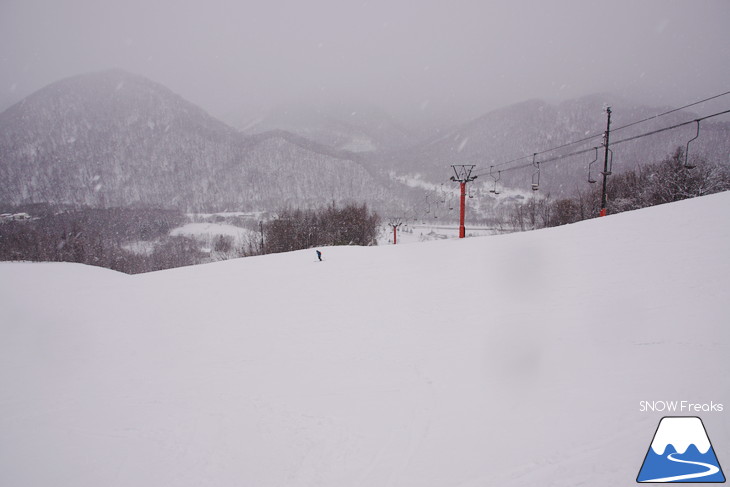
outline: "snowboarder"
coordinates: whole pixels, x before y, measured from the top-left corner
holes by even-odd
[[[319,261],[322,261],[322,255],[320,251],[318,250],[316,250],[317,258],[318,256]]]

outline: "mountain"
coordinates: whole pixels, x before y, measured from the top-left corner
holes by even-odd
[[[111,70],[62,80],[37,92],[0,114],[0,202],[15,204],[38,202],[108,206],[148,205],[187,209],[277,209],[284,205],[312,206],[354,200],[387,206],[394,197],[386,178],[379,178],[348,152],[340,151],[282,132],[272,132],[250,136],[243,135],[162,86],[147,79],[117,70]]]
[[[666,111],[629,102],[609,95],[596,95],[553,105],[535,99],[496,110],[432,138],[421,140],[378,108],[352,105],[316,109],[308,106],[282,107],[250,122],[243,132],[226,125],[161,85],[123,71],[113,70],[78,76],[54,83],[0,113],[0,203],[13,205],[42,202],[105,207],[138,205],[179,208],[185,210],[275,210],[287,205],[306,207],[349,201],[365,202],[382,213],[402,212],[429,205],[423,190],[430,192],[431,200],[447,198],[433,189],[445,185],[452,189],[450,164],[477,164],[475,173],[482,176],[471,186],[482,195],[494,187],[488,166],[521,157],[518,170],[502,167],[500,186],[528,192],[534,171],[529,154],[593,135],[587,142],[537,156],[538,161],[583,148],[589,152],[564,160],[541,163],[541,194],[565,195],[587,185],[589,161],[597,159],[592,172],[594,179],[602,165],[602,155],[589,149],[600,144],[605,124],[604,103],[613,105],[612,142],[697,117],[690,112],[678,112],[625,129],[620,126]],[[662,159],[695,135],[696,126],[691,125],[612,147],[615,172]],[[730,123],[706,120],[691,152],[725,164],[730,150]],[[487,196],[478,207],[482,217],[492,211],[495,202]]]
[[[587,186],[588,166],[597,154],[589,149],[602,145],[602,135],[606,128],[605,106],[612,106],[611,143],[697,118],[697,114],[687,111],[680,111],[625,128],[621,126],[666,112],[669,108],[643,106],[610,94],[597,94],[552,105],[540,100],[530,100],[493,111],[453,129],[444,135],[407,150],[395,151],[381,156],[376,163],[384,167],[395,167],[400,173],[417,174],[430,181],[446,181],[451,174],[449,165],[454,164],[474,164],[483,178],[476,183],[492,182],[488,175],[489,167],[517,159],[514,163],[496,168],[493,172],[520,166],[529,166],[518,170],[511,169],[503,172],[501,182],[509,186],[529,189],[533,173],[532,154],[591,136],[590,140],[536,156],[535,161],[540,161],[588,148],[586,153],[557,161],[541,163],[541,189],[558,194],[569,193],[577,186]],[[613,146],[613,170],[617,172],[635,168],[638,164],[658,162],[670,155],[678,147],[683,147],[696,133],[696,125],[690,125]],[[730,150],[730,123],[707,120],[702,123],[700,137],[691,144],[692,155],[699,154],[714,162],[727,163]],[[598,158],[599,164],[593,166],[593,178],[603,166],[603,151],[599,149]]]
[[[291,104],[280,106],[246,118],[231,115],[233,125],[241,129],[242,133],[253,134],[275,130],[283,130],[337,149],[358,153],[399,149],[414,144],[418,138],[385,112],[373,106],[356,104],[348,105],[314,106],[305,104]]]
[[[407,245],[327,247],[320,263],[311,249],[129,276],[96,267],[59,263],[0,263],[0,439],[0,477],[7,486],[319,486],[603,487],[632,486],[663,413],[639,411],[640,400],[678,396],[691,402],[730,402],[728,295],[730,278],[728,192],[549,229],[508,235]],[[704,424],[721,460],[730,454],[730,432],[725,412],[702,412]]]

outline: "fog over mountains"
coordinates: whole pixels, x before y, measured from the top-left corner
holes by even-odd
[[[0,202],[14,205],[43,202],[104,207],[133,205],[168,207],[190,210],[275,210],[284,206],[307,207],[350,201],[365,202],[384,213],[402,211],[423,198],[423,192],[399,183],[393,176],[416,176],[434,185],[449,183],[450,164],[475,163],[478,171],[487,171],[489,166],[601,132],[605,129],[604,104],[614,107],[613,128],[658,114],[667,108],[642,106],[607,95],[596,95],[552,105],[535,99],[494,111],[428,137],[403,125],[378,108],[366,107],[329,109],[320,107],[283,108],[261,116],[242,117],[237,129],[221,122],[160,84],[123,71],[112,70],[68,78],[45,87],[0,114]],[[614,148],[614,171],[661,160],[696,134],[693,124]],[[544,188],[554,194],[569,192],[584,181],[591,154],[556,162],[543,168]],[[730,150],[730,122],[703,121],[701,135],[691,149],[716,162],[727,163]],[[677,112],[614,134],[615,140],[697,118],[692,112]],[[503,180],[514,187],[529,186],[530,170],[506,172]],[[567,150],[601,145],[599,137]]]
[[[324,147],[284,132],[271,132],[251,137],[244,136],[155,82],[120,71],[107,71],[68,79],[50,85],[0,114],[0,178],[3,187],[0,200],[13,203],[46,202],[106,206],[149,205],[190,209],[266,209],[288,204],[312,205],[349,199],[383,201],[385,187],[359,163]]]

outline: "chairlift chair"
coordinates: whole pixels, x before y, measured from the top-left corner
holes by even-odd
[[[536,167],[536,171],[533,173],[532,178],[532,183],[531,187],[533,191],[535,191],[539,190],[540,174],[540,172],[539,161],[535,161],[536,153],[534,153],[533,156],[533,166]]]
[[[685,159],[683,167],[686,169],[692,169],[696,167],[697,166],[688,162],[689,147],[690,143],[699,137],[700,127],[700,120],[695,120],[695,121],[697,125],[697,131],[695,136],[687,142],[685,153]]]
[[[596,180],[592,178],[591,171],[592,165],[597,161],[598,157],[598,147],[595,147],[595,156],[594,160],[589,163],[588,170],[588,183],[593,184],[597,182]]]
[[[496,177],[493,175],[492,170],[494,166],[490,166],[490,171],[489,175],[494,181],[494,185],[493,189],[490,189],[489,192],[494,194],[496,195],[500,193],[497,189],[497,183],[501,178],[501,171],[498,171],[498,176]]]

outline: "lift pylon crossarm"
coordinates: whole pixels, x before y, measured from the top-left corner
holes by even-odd
[[[451,165],[452,169],[454,170],[455,176],[453,176],[449,179],[455,182],[468,182],[472,181],[478,177],[477,175],[472,176],[471,174],[475,165]]]

